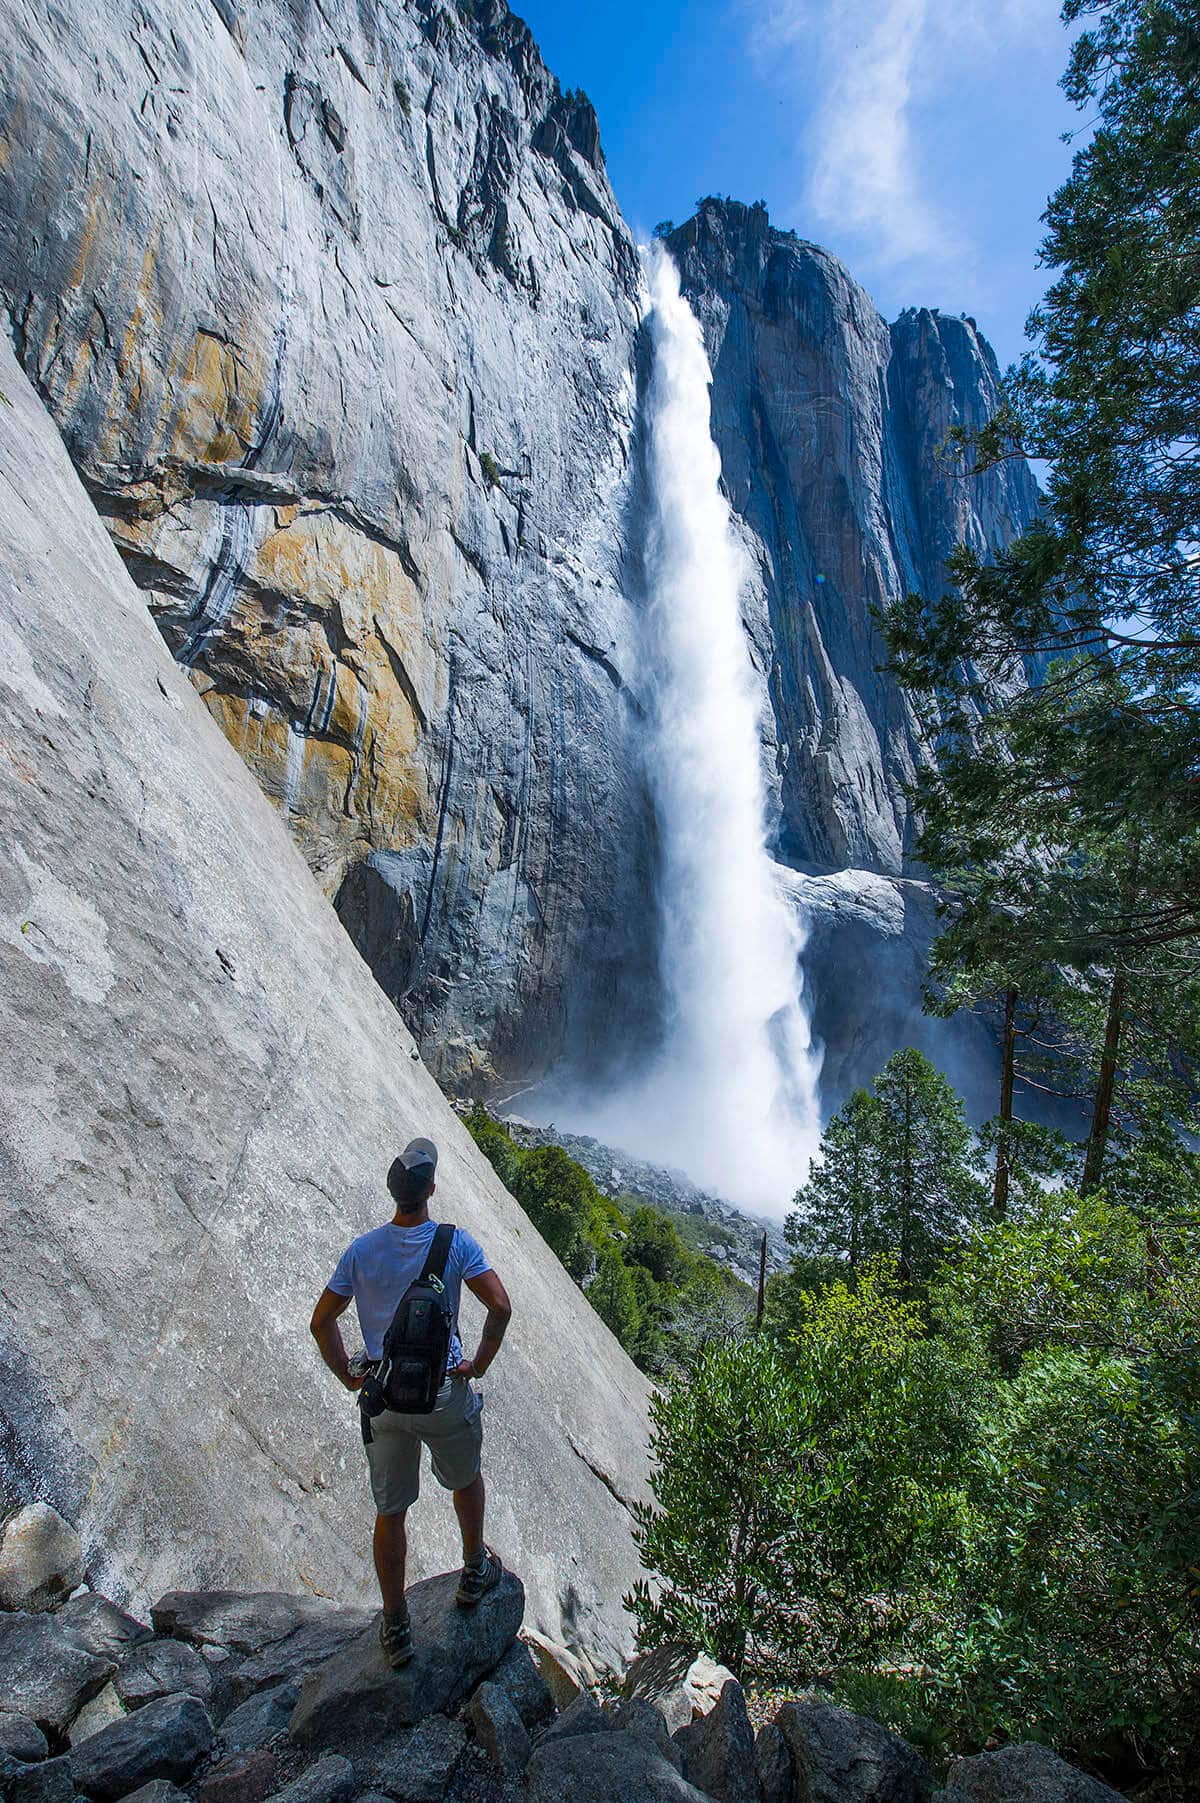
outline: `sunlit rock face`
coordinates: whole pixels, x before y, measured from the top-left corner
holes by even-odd
[[[91,4],[7,0],[0,91],[0,271],[20,359],[56,418],[86,484],[172,650],[274,802],[329,896],[377,849],[401,858],[406,875],[396,924],[406,975],[405,1010],[440,1075],[466,1080],[528,1072],[561,1044],[571,979],[624,955],[625,924],[647,894],[646,809],[627,743],[630,621],[621,593],[638,313],[637,255],[607,183],[591,106],[559,91],[524,26],[497,0],[462,6],[276,0]]]
[[[945,582],[945,558],[962,541],[982,550],[1008,540],[1033,520],[1038,502],[1036,485],[1025,463],[1006,463],[983,479],[970,479],[937,452],[953,424],[982,425],[998,399],[995,357],[970,320],[909,310],[890,328],[835,256],[769,224],[765,208],[709,201],[667,240],[681,267],[684,289],[701,319],[713,369],[713,427],[729,495],[742,521],[754,575],[745,607],[769,695],[768,748],[775,756],[780,803],[778,847],[784,860],[813,870],[858,868],[899,874],[911,847],[912,827],[903,787],[912,778],[919,739],[910,706],[886,674],[872,610],[913,590],[936,596]]]
[[[652,1038],[657,1015],[655,851],[644,730],[653,702],[641,625],[647,508],[636,423],[648,366],[637,255],[608,183],[591,105],[560,90],[523,24],[498,0],[218,0],[0,1],[7,54],[0,68],[0,280],[17,350],[168,644],[271,800],[442,1083],[470,1092],[527,1084],[562,1057],[585,1074]],[[773,850],[804,871],[908,871],[914,834],[903,792],[919,748],[911,709],[885,675],[870,608],[915,587],[936,593],[952,545],[1001,541],[1033,517],[1037,490],[1023,464],[965,482],[935,456],[949,425],[984,419],[997,396],[994,360],[970,322],[921,311],[888,326],[834,257],[770,227],[763,209],[710,201],[669,240],[713,361],[713,427],[748,564],[744,614],[761,683]],[[807,975],[817,1003],[838,955]]]

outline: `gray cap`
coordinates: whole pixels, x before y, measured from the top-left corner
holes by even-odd
[[[422,1167],[427,1167],[431,1170],[436,1169],[438,1157],[437,1147],[429,1138],[419,1137],[412,1140],[399,1155],[398,1162],[407,1170],[412,1171]]]

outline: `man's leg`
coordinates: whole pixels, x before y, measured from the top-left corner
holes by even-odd
[[[385,1615],[400,1618],[405,1612],[405,1586],[406,1544],[405,1511],[393,1514],[377,1514],[373,1543],[374,1559]]]
[[[476,1564],[483,1549],[483,1535],[485,1504],[485,1487],[481,1471],[468,1486],[453,1491],[453,1500],[461,1531],[464,1565]]]

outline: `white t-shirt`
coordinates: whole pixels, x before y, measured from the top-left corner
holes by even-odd
[[[406,1228],[389,1222],[356,1238],[344,1252],[327,1286],[338,1295],[354,1297],[366,1353],[377,1360],[382,1354],[382,1340],[401,1298],[423,1269],[438,1224],[431,1220]],[[453,1320],[447,1370],[453,1369],[464,1357],[458,1330],[458,1314],[462,1280],[477,1278],[492,1267],[476,1240],[464,1230],[455,1228],[443,1278]]]

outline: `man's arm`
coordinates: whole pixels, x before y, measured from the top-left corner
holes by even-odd
[[[326,1365],[347,1389],[354,1391],[362,1388],[363,1378],[352,1376],[338,1321],[349,1305],[351,1298],[326,1288],[317,1302],[310,1324],[310,1329]]]
[[[465,1360],[458,1366],[456,1375],[482,1377],[498,1351],[512,1313],[510,1300],[501,1281],[494,1271],[489,1270],[476,1277],[465,1279],[468,1289],[485,1305],[487,1312],[478,1349],[473,1359]]]

